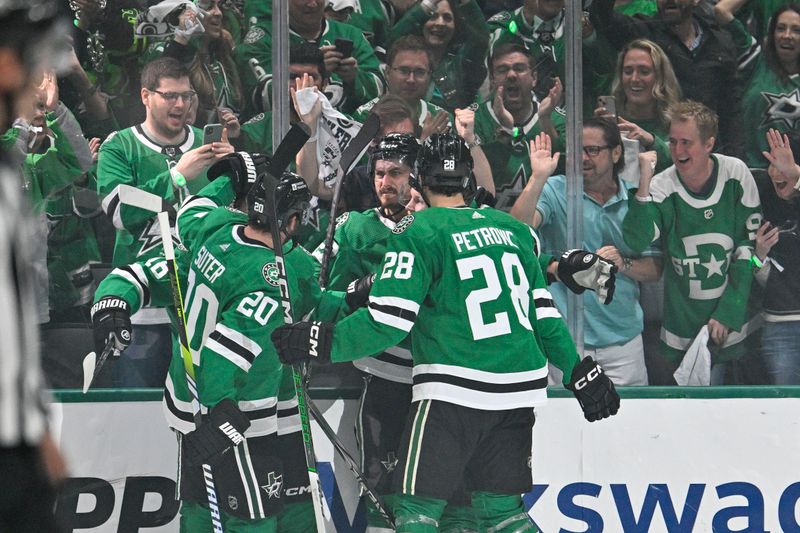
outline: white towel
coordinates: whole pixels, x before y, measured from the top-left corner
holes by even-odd
[[[709,338],[709,332],[707,324],[700,331],[691,344],[683,358],[681,364],[674,374],[674,378],[679,386],[707,386],[710,384],[711,366],[711,356],[707,345]]]
[[[298,111],[301,115],[307,114],[313,106],[317,98],[321,99],[322,108],[317,129],[317,160],[319,168],[318,178],[327,188],[333,188],[340,175],[339,163],[342,150],[360,130],[361,124],[347,117],[332,106],[325,95],[311,88],[306,88],[296,92]]]

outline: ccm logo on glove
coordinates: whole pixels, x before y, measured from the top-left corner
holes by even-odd
[[[587,386],[591,382],[595,380],[603,371],[599,365],[597,365],[587,373],[587,374],[576,381],[573,386],[575,390],[580,390]]]

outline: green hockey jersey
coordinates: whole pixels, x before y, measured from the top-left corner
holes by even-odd
[[[711,179],[714,187],[707,195],[698,195],[687,190],[674,166],[653,177],[650,189],[653,201],[643,202],[630,195],[629,210],[623,222],[623,235],[626,243],[636,252],[641,252],[659,237],[665,258],[664,279],[664,315],[661,336],[662,354],[675,361],[681,358],[701,328],[713,317],[732,330],[718,357],[724,360],[741,355],[744,348],[742,341],[758,326],[749,305],[752,270],[750,263],[756,231],[761,222],[760,203],[755,183],[749,170],[741,160],[713,153],[714,169]]]
[[[519,133],[515,138],[500,125],[492,108],[493,94],[489,99],[482,103],[475,112],[475,133],[483,144],[483,150],[491,167],[495,188],[496,208],[509,211],[531,177],[530,156],[530,143],[541,131],[537,111],[523,124],[518,124]],[[566,119],[563,111],[557,107],[551,114],[552,123],[559,135],[559,139],[553,139],[553,151],[564,152],[564,140],[566,136]],[[538,103],[534,101],[534,109],[538,109]]]
[[[331,252],[329,281],[327,288],[335,290],[346,290],[349,283],[378,270],[383,260],[388,241],[395,235],[391,232],[397,225],[394,221],[380,215],[379,210],[375,208],[362,212],[347,212],[338,217]],[[410,340],[407,336],[398,346],[390,347],[373,357],[368,357],[354,361],[356,367],[370,374],[392,381],[412,384]],[[321,264],[324,254],[324,241],[312,254]]]
[[[169,170],[176,165],[184,152],[202,146],[202,132],[187,125],[185,140],[179,145],[161,145],[147,136],[141,124],[110,135],[100,147],[97,172],[98,192],[103,198],[103,208],[118,230],[114,252],[113,265],[129,264],[141,258],[157,255],[161,247],[161,239],[153,213],[120,203],[117,187],[123,184],[130,185],[159,196],[173,203],[177,203],[185,196],[198,191],[208,183],[204,172],[186,185],[186,190],[179,191],[174,188]]]
[[[430,208],[406,217],[392,231],[397,235],[389,242],[369,298],[369,304],[336,324],[332,344],[332,362],[345,361],[369,355],[394,345],[411,332],[413,361],[413,400],[435,399],[482,410],[504,410],[537,405],[546,400],[547,353],[564,373],[565,382],[569,381],[574,366],[579,359],[574,345],[548,291],[534,251],[535,237],[528,226],[495,209],[457,208]]]
[[[384,87],[377,57],[361,31],[356,27],[333,20],[323,19],[323,27],[321,35],[314,43],[318,46],[333,45],[336,38],[344,38],[353,41],[354,45],[352,56],[357,60],[358,70],[353,87],[345,87],[340,77],[335,73],[331,74],[329,83],[324,92],[333,106],[343,112],[350,113],[360,105],[382,94]],[[235,55],[245,94],[245,98],[250,100],[253,112],[268,111],[271,106],[270,102],[272,70],[272,27],[271,23],[252,25],[244,37],[244,42],[235,48]],[[290,29],[289,36],[290,45],[310,42]]]

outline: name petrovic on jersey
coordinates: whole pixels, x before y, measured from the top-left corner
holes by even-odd
[[[505,245],[520,248],[517,244],[512,241],[512,232],[507,230],[499,229],[492,227],[484,227],[473,230],[455,233],[451,235],[454,242],[459,253],[493,245]]]

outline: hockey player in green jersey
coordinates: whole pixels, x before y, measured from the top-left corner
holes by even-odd
[[[278,328],[271,337],[285,363],[309,360],[347,361],[377,353],[411,333],[413,361],[413,403],[405,428],[394,488],[401,493],[394,508],[396,531],[436,532],[447,499],[460,484],[469,490],[481,530],[536,531],[524,511],[521,496],[532,484],[530,458],[534,407],[546,401],[547,359],[563,370],[567,386],[574,392],[590,422],[616,414],[620,402],[612,383],[590,357],[581,361],[549,294],[535,255],[532,229],[497,210],[466,207],[463,196],[472,167],[466,144],[456,135],[432,135],[421,147],[412,184],[432,207],[404,218],[394,229],[366,308],[336,323],[304,322]]]
[[[710,340],[719,348],[712,357],[711,384],[722,384],[726,365],[721,364],[743,355],[746,350],[745,340],[759,325],[749,305],[753,274],[750,262],[756,232],[761,222],[760,203],[754,179],[745,164],[739,159],[712,153],[717,133],[717,117],[709,108],[696,102],[686,101],[672,106],[669,140],[673,166],[649,179],[643,174],[637,193],[629,198],[629,210],[623,222],[623,237],[634,252],[642,252],[655,240],[660,238],[665,260],[665,288],[663,321],[660,344],[664,367],[659,373],[651,376],[651,384],[674,384],[672,374],[678,367],[688,347],[704,326],[708,326]]]
[[[370,155],[369,169],[380,206],[363,212],[346,212],[338,218],[331,254],[328,289],[345,290],[349,283],[377,271],[381,263],[388,242],[395,235],[391,232],[406,214],[405,204],[409,201],[409,179],[420,143],[410,134],[390,133],[381,140]],[[364,384],[356,421],[356,437],[360,449],[361,467],[370,486],[381,495],[390,507],[395,499],[391,493],[392,477],[399,453],[399,446],[404,422],[411,404],[411,365],[410,338],[396,345],[369,357],[354,361],[355,366],[364,372]],[[379,531],[387,525],[367,499],[368,531]],[[313,254],[322,263],[325,247],[323,242]]]

